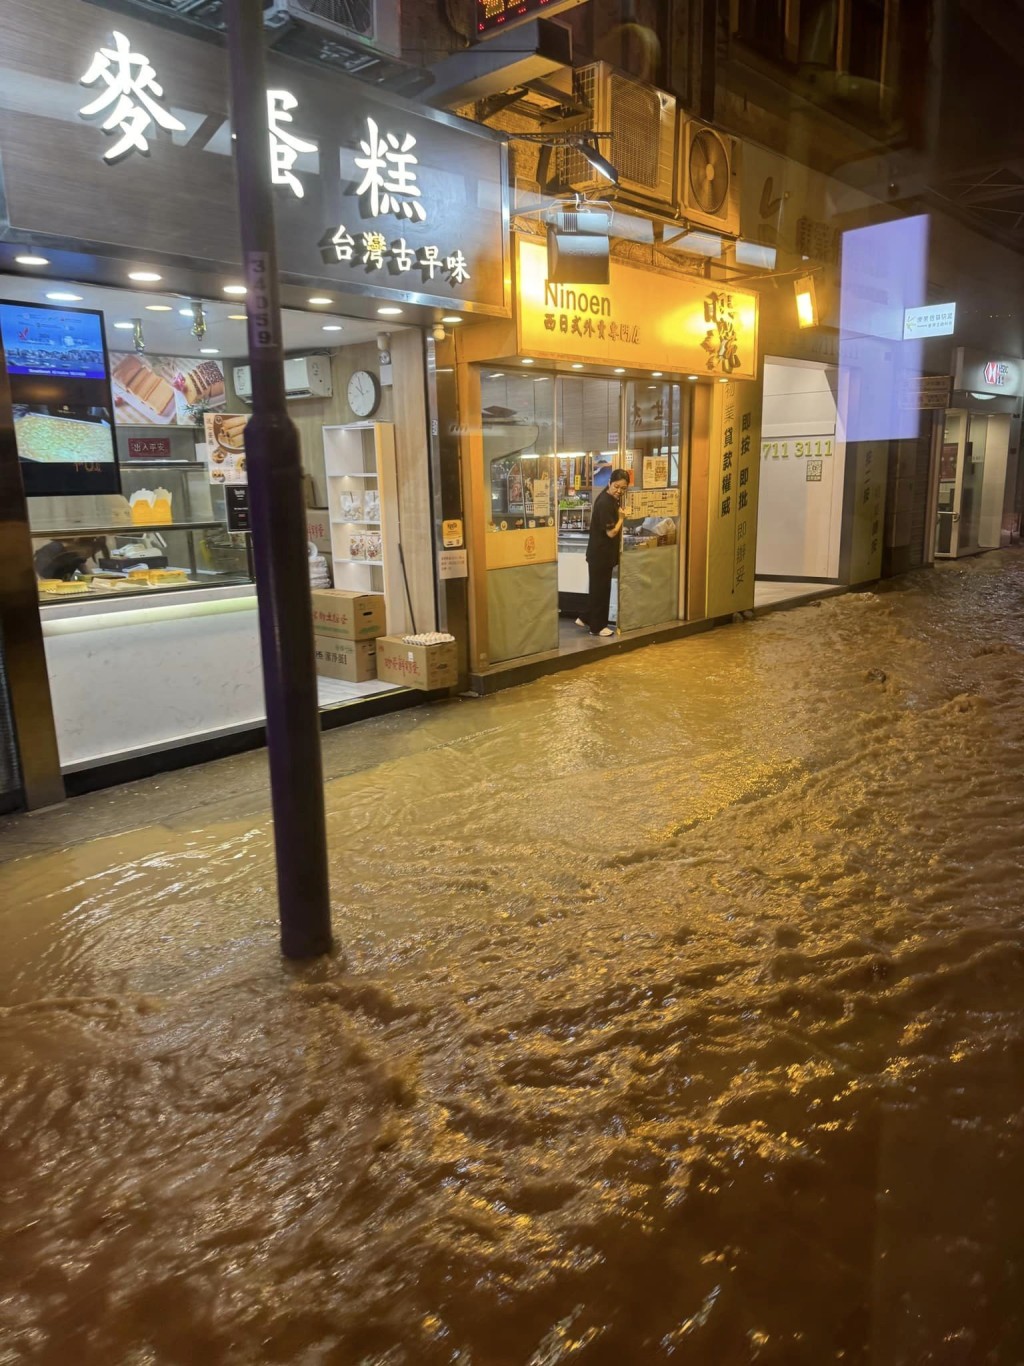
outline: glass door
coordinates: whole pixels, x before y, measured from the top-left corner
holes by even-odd
[[[638,379],[623,385],[623,467],[631,471],[632,484],[626,498],[626,519],[619,573],[619,630],[627,631],[678,620],[683,597],[682,570],[683,509],[685,505],[685,463],[682,457],[686,444],[680,385]]]
[[[936,556],[951,558],[977,550],[979,538],[988,423],[987,417],[952,409],[946,416],[940,460],[936,547]]]
[[[586,557],[592,505],[599,492],[608,486],[611,472],[620,462],[620,434],[622,426],[622,385],[617,381],[566,375],[556,380],[557,439],[556,443],[558,530],[558,597],[560,614],[575,618],[586,610],[589,579]],[[617,584],[613,581],[610,620],[615,621]]]

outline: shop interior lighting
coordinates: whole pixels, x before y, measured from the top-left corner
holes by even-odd
[[[801,329],[815,327],[818,323],[818,311],[813,276],[804,276],[795,280],[794,285],[798,324]]]
[[[584,363],[572,363],[572,369],[577,370],[582,370],[584,367]]]
[[[50,264],[49,259],[37,255],[25,254],[14,257],[17,264],[25,266],[45,266]]]
[[[533,359],[529,358],[523,358],[521,362],[524,365],[530,365],[534,364]]]
[[[656,379],[663,377],[663,372],[659,371],[654,371],[656,372],[651,372],[651,377]]]
[[[729,382],[728,377],[723,377],[719,379],[719,384],[728,384]]]
[[[207,355],[215,355],[220,354],[219,348],[200,348],[200,354]]]
[[[696,382],[699,376],[692,374],[687,376],[688,382]]]
[[[235,321],[247,321],[247,314],[232,314],[228,316],[228,320]]]
[[[60,291],[51,291],[46,293],[45,297],[49,300],[56,302],[65,302],[69,303],[82,301],[82,296],[70,292]]]
[[[228,285],[223,288],[223,294],[231,296],[244,296],[247,292],[246,286],[242,285]]]
[[[327,325],[323,325],[322,330],[329,332],[342,331],[342,326],[338,324],[329,324]]]
[[[145,306],[147,311],[160,312],[169,312],[173,311],[172,306],[164,304],[152,304]]]
[[[158,273],[150,271],[134,271],[129,273],[128,278],[134,282],[143,283],[156,283],[162,281],[162,276]]]
[[[200,340],[207,334],[207,320],[203,301],[199,299],[193,299],[190,305],[192,320],[191,332],[193,336]]]
[[[113,323],[113,327],[118,330],[132,330],[134,326],[133,321],[118,321]]]
[[[625,367],[616,367],[613,373],[620,374],[625,374]]]
[[[460,324],[463,320],[460,315],[444,315],[441,320],[442,324],[453,325]]]
[[[394,306],[386,306],[376,309],[379,316],[398,316],[403,312],[402,308]]]
[[[189,318],[192,317],[192,307],[185,307],[178,310],[180,316]]]
[[[504,377],[504,372],[495,372],[488,375],[488,379],[496,379]]]
[[[325,296],[313,296],[308,299],[308,303],[313,306],[320,306],[329,305],[334,301],[330,298]]]

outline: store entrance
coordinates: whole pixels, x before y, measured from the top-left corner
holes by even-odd
[[[1003,487],[1005,482],[1006,452],[1010,419],[1002,415],[979,414],[963,410],[949,410],[946,415],[940,461],[935,553],[937,557],[951,558],[999,545]]]
[[[486,510],[488,657],[493,664],[544,652],[578,650],[596,643],[575,621],[586,614],[589,576],[586,556],[592,507],[617,467],[627,470],[630,478],[620,563],[612,581],[611,622],[620,634],[678,620],[684,598],[683,516],[689,435],[689,403],[680,385],[650,378],[615,380],[595,376],[538,374],[525,368],[512,371],[491,370],[481,374],[482,440]]]

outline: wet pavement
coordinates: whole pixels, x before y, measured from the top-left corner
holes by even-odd
[[[337,958],[306,967],[284,965],[277,955],[263,755],[255,754],[79,799],[58,811],[0,821],[0,914],[3,924],[0,1122],[0,1364],[336,1363],[340,1366],[554,1366],[560,1362],[914,1366],[1024,1362],[1024,930],[1021,835],[1024,806],[1024,552],[1004,551],[594,664],[490,697],[395,714],[324,737]]]

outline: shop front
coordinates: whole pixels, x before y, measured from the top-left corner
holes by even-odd
[[[544,242],[523,235],[516,240],[516,316],[514,324],[479,324],[458,337],[451,354],[458,396],[464,507],[469,531],[471,673],[476,687],[487,688],[487,675],[532,660],[572,655],[600,640],[578,624],[590,586],[587,556],[594,503],[617,469],[628,472],[621,551],[613,581],[610,618],[619,639],[730,614],[752,606],[759,413],[756,294],[703,279],[646,268],[612,257],[608,286],[562,285],[549,280]]]
[[[50,43],[52,19],[26,0],[14,0],[9,42],[0,56],[0,146],[5,212],[0,238],[0,400],[6,524],[24,528],[24,559],[34,570],[33,610],[43,650],[60,775],[69,791],[257,741],[264,718],[243,436],[250,392],[223,49],[142,20],[63,0],[61,45]],[[436,461],[427,377],[436,328],[508,313],[506,172],[503,147],[488,131],[287,61],[270,60],[267,140],[278,221],[289,412],[299,430],[307,493],[311,582],[382,600],[380,634],[422,633],[445,625],[437,588]],[[370,642],[340,649],[317,650],[321,704],[330,722],[410,700],[405,688],[375,676]],[[3,622],[11,689],[11,708],[23,757],[32,739],[17,722],[33,667],[14,584],[25,580],[9,557],[4,561]]]
[[[1015,508],[1020,437],[1021,397],[1024,392],[1024,365],[1020,358],[996,355],[961,347],[954,350],[951,406],[944,413],[939,471],[935,537],[935,557],[953,558],[1008,544],[1019,525],[1019,509]]]

